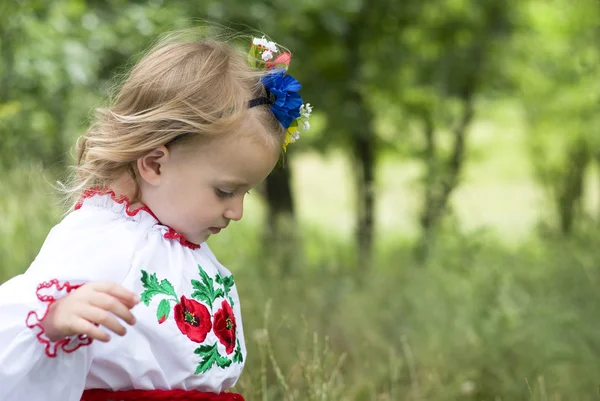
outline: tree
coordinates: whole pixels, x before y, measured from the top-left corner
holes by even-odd
[[[514,62],[512,77],[525,109],[529,132],[529,144],[537,178],[554,207],[558,230],[565,235],[572,233],[579,217],[585,216],[582,201],[586,193],[586,177],[594,162],[598,163],[600,147],[598,103],[600,99],[599,65],[600,51],[598,44],[600,31],[597,23],[600,13],[597,2],[589,0],[578,3],[578,7],[570,7],[570,3],[560,0],[544,1],[530,0],[528,8],[523,8],[524,28],[520,30],[512,45]]]
[[[405,28],[403,38],[405,53],[402,69],[398,76],[401,83],[398,87],[404,88],[398,96],[408,121],[420,122],[420,137],[415,142],[422,147],[413,154],[424,164],[423,204],[420,219],[422,234],[417,246],[417,254],[421,260],[426,258],[433,243],[441,220],[446,212],[452,194],[459,184],[464,166],[468,131],[474,118],[476,99],[484,94],[489,81],[499,74],[496,62],[503,46],[502,42],[511,31],[512,4],[507,1],[460,2],[440,0],[423,6],[410,25]]]

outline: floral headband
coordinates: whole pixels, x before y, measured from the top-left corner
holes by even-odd
[[[301,88],[301,84],[287,72],[291,58],[291,53],[283,52],[274,57],[279,51],[276,44],[264,38],[254,38],[250,48],[248,59],[251,67],[269,70],[274,70],[261,78],[268,96],[249,100],[249,108],[260,105],[269,104],[272,111],[278,120],[286,130],[286,136],[283,146],[284,153],[288,144],[293,143],[300,138],[300,130],[305,131],[310,129],[309,117],[312,111],[310,103],[304,104],[302,99],[298,92]]]

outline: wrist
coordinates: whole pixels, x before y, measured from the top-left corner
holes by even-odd
[[[67,337],[57,329],[55,323],[55,312],[57,307],[61,300],[53,302],[49,307],[46,315],[40,322],[43,329],[47,338],[52,342],[56,342],[62,340]]]

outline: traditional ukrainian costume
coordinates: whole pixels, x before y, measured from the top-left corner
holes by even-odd
[[[147,207],[129,211],[129,201],[123,197],[117,198],[112,191],[89,190],[66,218],[52,229],[37,257],[27,271],[0,286],[0,401],[14,401],[185,400],[243,401],[242,396],[224,391],[235,385],[242,371],[246,354],[238,294],[231,273],[219,263],[206,244],[195,245],[162,224]],[[142,301],[131,310],[137,320],[135,325],[127,327],[126,336],[113,335],[107,344],[83,336],[76,336],[56,342],[49,341],[40,323],[52,303],[85,283],[111,280],[140,295]]]

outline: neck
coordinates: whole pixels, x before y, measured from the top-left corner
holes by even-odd
[[[115,193],[117,197],[123,196],[129,199],[131,203],[130,208],[135,209],[144,205],[140,200],[141,195],[139,192],[136,194],[137,183],[127,174],[122,175],[122,176],[111,182],[110,187]]]

